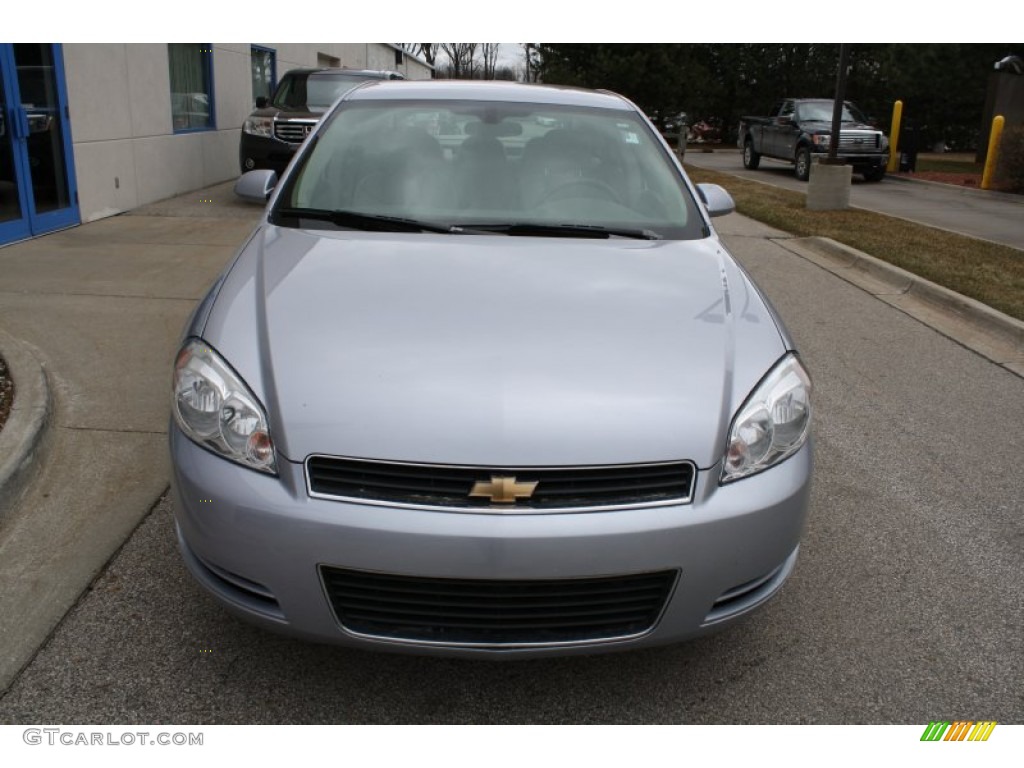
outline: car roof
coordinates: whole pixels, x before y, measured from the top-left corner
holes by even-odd
[[[634,105],[623,97],[608,91],[595,91],[563,86],[518,83],[509,81],[415,80],[399,81],[372,81],[350,91],[345,100],[352,101],[397,100],[462,100],[533,103],[601,108],[617,110],[638,111]]]
[[[322,68],[297,68],[289,70],[286,74],[297,75],[310,75],[325,74],[348,75],[359,75],[386,78],[399,73],[388,70],[378,70],[324,67]]]

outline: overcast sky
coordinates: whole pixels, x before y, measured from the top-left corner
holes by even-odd
[[[516,69],[521,69],[524,65],[524,56],[521,44],[517,43],[499,43],[499,48],[497,64],[498,68],[507,66]],[[437,62],[439,65],[447,63],[447,58],[443,52],[439,52]],[[478,48],[477,54],[477,58],[480,59],[480,52]]]
[[[524,64],[523,50],[520,44],[516,43],[500,43],[499,48],[498,67],[507,66],[515,68],[521,68]]]

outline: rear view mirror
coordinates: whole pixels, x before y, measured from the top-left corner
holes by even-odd
[[[258,96],[256,99],[255,105],[257,109],[263,109],[267,107],[269,103],[267,97],[263,96]]]
[[[234,191],[236,195],[246,201],[265,205],[278,180],[277,174],[274,170],[260,169],[246,172],[239,178],[234,187]]]

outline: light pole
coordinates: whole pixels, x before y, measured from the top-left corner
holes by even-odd
[[[838,151],[842,120],[842,114],[844,105],[848,64],[848,44],[840,44],[839,70],[837,76],[828,159],[828,164],[843,164],[838,158]]]

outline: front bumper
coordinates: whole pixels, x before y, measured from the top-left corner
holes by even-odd
[[[240,168],[242,173],[256,169],[268,169],[276,171],[280,176],[288,165],[301,144],[288,142],[275,138],[254,135],[242,131],[240,140],[239,153]]]
[[[887,165],[889,157],[888,152],[878,153],[847,153],[841,152],[836,156],[841,160],[857,169],[883,167]],[[812,158],[816,159],[828,157],[828,152],[812,152]]]
[[[237,466],[193,444],[172,423],[170,433],[173,473],[172,485],[179,542],[186,565],[200,584],[231,610],[267,628],[310,639],[376,649],[470,656],[539,656],[648,646],[680,641],[730,624],[769,599],[792,572],[806,516],[812,462],[810,444],[776,468],[724,486],[717,485],[718,468],[698,473],[694,502],[684,505],[614,511],[525,515],[453,512],[374,506],[312,498],[307,493],[302,465],[280,460],[281,477],[274,478]],[[414,641],[350,631],[341,625],[327,597],[320,567],[437,579],[494,580],[567,580],[673,571],[674,586],[653,626],[637,634],[575,642],[450,643]]]

